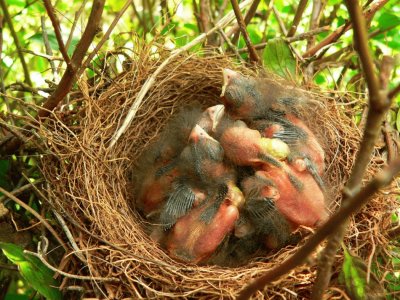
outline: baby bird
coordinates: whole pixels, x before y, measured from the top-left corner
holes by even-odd
[[[215,193],[219,189],[229,183],[231,184],[235,182],[235,174],[231,168],[224,163],[224,150],[218,141],[213,138],[203,129],[197,124],[193,129],[189,137],[189,144],[182,152],[179,158],[177,167],[181,176],[174,182],[172,190],[162,210],[160,217],[161,224],[164,224],[166,229],[170,228],[175,224],[176,220],[186,214],[192,207],[198,198],[194,190],[200,190],[209,197]]]
[[[217,105],[209,108],[202,112],[199,106],[193,105],[184,109],[175,116],[167,125],[161,134],[159,139],[147,148],[139,158],[140,165],[134,171],[135,193],[135,206],[147,217],[156,214],[163,205],[172,188],[172,184],[183,174],[181,168],[178,167],[178,158],[182,151],[187,146],[189,136],[197,120],[201,127],[210,132],[217,126],[219,120],[223,115],[224,109],[223,105]],[[176,185],[175,191],[179,191],[181,188],[185,189],[185,185],[180,185],[178,181]]]
[[[322,189],[324,189],[324,184],[321,177],[324,171],[325,165],[324,166],[325,153],[317,139],[308,127],[297,117],[292,114],[283,114],[279,116],[275,113],[269,120],[258,120],[253,122],[252,125],[260,131],[263,136],[270,138],[278,138],[285,142],[290,147],[290,155],[288,156],[288,160],[299,172],[307,170],[312,175]]]
[[[272,80],[264,78],[246,77],[235,71],[228,69],[223,69],[223,84],[221,96],[227,112],[233,119],[250,120],[264,118],[268,111],[272,108],[283,107],[287,108],[295,106],[303,100],[302,95],[296,88],[284,87]]]
[[[257,172],[258,176],[263,177],[273,183],[278,193],[274,199],[275,204],[280,213],[288,220],[294,229],[301,225],[311,227],[315,227],[327,219],[328,215],[327,209],[325,203],[324,194],[310,173],[297,171],[296,168],[284,162],[281,163],[285,164],[292,170],[293,174],[302,184],[302,189],[297,189],[291,184],[291,180],[286,172],[284,172],[282,168],[277,168],[276,166],[264,164],[261,170]]]
[[[217,128],[216,135],[225,151],[225,155],[236,165],[241,166],[251,166],[255,167],[265,162],[281,160],[285,159],[289,154],[289,148],[285,143],[278,139],[263,138],[257,130],[250,129],[243,121],[234,121],[227,117],[224,117]]]
[[[261,238],[265,246],[269,249],[274,249],[283,246],[285,242],[289,239],[291,233],[291,229],[287,221],[277,208],[275,202],[280,198],[280,193],[273,181],[266,178],[262,172],[257,171],[254,175],[246,178],[241,182],[241,186],[246,199],[245,205],[240,212],[240,218],[235,227],[235,236],[241,238],[250,235],[254,235],[258,240]]]
[[[203,222],[202,216],[209,206],[213,205],[213,200],[193,209],[179,219],[171,230],[166,239],[166,248],[171,255],[176,258],[187,262],[198,263],[202,262],[209,258],[215,251],[228,234],[232,231],[239,214],[238,208],[228,199],[225,199],[219,206],[217,211],[209,222]]]

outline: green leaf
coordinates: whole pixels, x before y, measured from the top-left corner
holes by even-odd
[[[381,15],[378,19],[378,24],[379,24],[378,28],[381,30],[384,30],[388,28],[392,28],[397,26],[400,25],[400,16],[392,13],[385,12],[381,14]]]
[[[345,284],[347,294],[349,295],[351,299],[357,300],[374,299],[384,299],[385,292],[376,278],[373,273],[370,273],[370,280],[371,281],[367,282],[367,267],[362,259],[358,257],[353,255],[344,247],[344,260],[341,273],[339,278],[341,282]]]
[[[400,130],[400,108],[397,113],[396,123],[396,127],[399,132]]]
[[[57,50],[59,49],[57,41],[57,39],[54,33],[50,33],[49,31],[48,35],[49,43],[52,50]],[[43,34],[40,32],[29,37],[28,39],[41,45],[43,45]]]
[[[61,292],[57,289],[58,283],[53,277],[55,273],[49,269],[36,257],[24,253],[22,248],[16,245],[9,243],[0,243],[0,247],[7,258],[12,262],[18,266],[21,274],[24,279],[36,290],[48,299],[53,300],[62,299]]]
[[[291,79],[296,78],[296,60],[293,55],[290,48],[288,43],[282,39],[277,38],[268,41],[263,53],[263,60],[265,67],[274,73],[286,78]]]

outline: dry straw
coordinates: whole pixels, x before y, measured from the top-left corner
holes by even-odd
[[[93,290],[99,297],[120,298],[128,297],[139,298],[202,298],[207,299],[221,297],[232,298],[248,282],[266,270],[279,263],[296,251],[297,247],[289,246],[276,252],[265,258],[259,258],[240,268],[225,268],[214,266],[198,266],[180,263],[173,260],[144,233],[144,220],[129,206],[132,201],[132,185],[129,181],[129,174],[134,164],[140,164],[137,158],[149,142],[153,140],[171,115],[184,104],[197,100],[206,106],[218,103],[222,82],[221,68],[228,67],[248,73],[245,69],[234,65],[227,57],[213,53],[183,54],[169,64],[157,77],[155,83],[144,98],[130,126],[113,147],[109,148],[110,140],[120,127],[142,86],[146,80],[168,56],[169,52],[153,45],[146,45],[139,42],[127,70],[114,78],[108,78],[105,74],[98,85],[89,87],[85,81],[79,82],[81,92],[72,96],[72,111],[56,110],[51,117],[41,128],[41,135],[47,142],[48,155],[43,156],[41,168],[47,183],[47,192],[54,209],[63,215],[86,261],[84,268],[74,256],[69,256],[70,261],[62,270],[71,274],[121,279],[119,283],[99,281],[91,282],[68,280],[63,285],[80,285]],[[360,132],[351,120],[352,113],[350,106],[336,105],[331,94],[314,93],[312,102],[304,108],[305,114],[311,120],[318,136],[323,139],[327,157],[327,172],[326,179],[330,186],[331,210],[335,209],[339,200],[339,192],[351,170],[360,136]],[[379,251],[385,251],[388,241],[382,234],[389,225],[390,214],[395,204],[393,198],[380,194],[373,199],[365,209],[351,220],[351,227],[345,242],[351,250],[366,259],[374,260]],[[311,259],[308,265],[302,266],[254,297],[259,298],[307,299],[315,276],[315,260]],[[340,254],[337,261],[331,297],[341,297],[336,274],[343,258]],[[373,159],[368,171],[370,177],[384,162],[377,154]],[[347,95],[342,95],[342,101],[351,101]],[[380,273],[385,271],[380,264]]]

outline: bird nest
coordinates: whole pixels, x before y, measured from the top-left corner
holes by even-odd
[[[141,103],[130,126],[114,146],[110,148],[110,141],[126,117],[145,81],[171,53],[155,46],[141,44],[137,48],[132,58],[124,63],[125,71],[113,78],[108,78],[105,71],[100,81],[92,85],[83,80],[78,81],[80,93],[71,93],[70,102],[54,111],[51,116],[42,126],[40,135],[46,142],[49,155],[43,156],[41,168],[46,181],[47,196],[54,209],[64,216],[73,237],[65,238],[65,242],[74,240],[74,251],[79,253],[80,262],[75,256],[69,256],[68,262],[63,264],[63,271],[73,275],[100,277],[96,280],[76,282],[73,276],[64,280],[63,286],[80,285],[91,291],[88,295],[106,296],[110,298],[132,297],[136,298],[183,297],[191,298],[234,297],[247,283],[292,255],[303,242],[274,251],[266,257],[254,259],[244,266],[233,268],[213,266],[198,266],[175,261],[144,232],[145,220],[132,208],[133,188],[129,175],[137,159],[145,148],[157,135],[171,116],[183,105],[195,101],[207,106],[218,104],[222,83],[221,68],[232,68],[249,75],[249,70],[235,64],[225,56],[213,53],[184,54],[176,58],[161,72]],[[334,103],[338,95],[319,92],[314,87],[313,99],[305,109],[308,119],[322,141],[326,152],[326,181],[329,186],[330,210],[335,211],[340,200],[340,190],[348,177],[353,164],[361,134],[353,122],[351,106]],[[352,219],[345,243],[361,257],[366,258],[389,242],[381,233],[390,225],[390,212],[395,200],[378,194],[365,208]],[[256,298],[277,297],[307,299],[316,274],[316,259],[311,259],[307,265],[303,265],[256,295]],[[339,254],[335,268],[330,294],[333,298],[341,294],[337,277],[343,256]],[[368,169],[369,178],[384,164],[377,151]],[[349,101],[349,96],[341,95],[341,102]]]

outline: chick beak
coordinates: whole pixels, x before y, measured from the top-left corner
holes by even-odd
[[[189,136],[189,141],[190,141],[194,143],[198,143],[199,139],[200,139],[200,135],[204,133],[205,132],[197,123],[194,128],[192,130]]]
[[[225,94],[226,88],[230,83],[231,79],[236,76],[237,76],[238,73],[230,69],[225,68],[222,72],[223,72],[223,82],[222,91],[220,97],[223,97]]]
[[[216,132],[215,131],[221,120],[224,114],[225,110],[225,109],[224,105],[220,104],[221,105],[216,105],[210,110],[209,111],[209,115],[212,122],[212,132]]]

